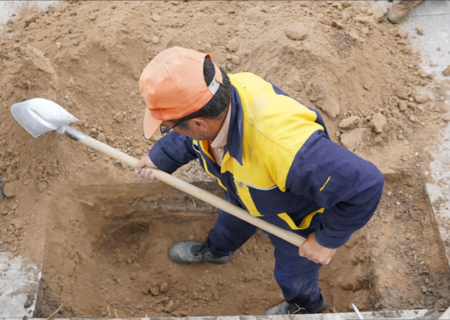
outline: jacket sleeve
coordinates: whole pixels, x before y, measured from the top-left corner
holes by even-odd
[[[374,213],[381,198],[384,182],[384,178],[380,171],[371,163],[329,140],[321,130],[312,134],[296,155],[289,171],[286,182],[286,187],[292,192],[310,199],[325,209],[320,226],[315,231],[315,237],[319,244],[329,248],[338,248],[347,242],[352,233],[361,228],[367,223]]]
[[[177,170],[178,168],[196,158],[198,157],[193,147],[193,140],[190,138],[173,131],[170,132],[170,133],[160,139],[152,148],[149,152],[149,156],[151,160],[157,167],[157,168],[170,174]]]

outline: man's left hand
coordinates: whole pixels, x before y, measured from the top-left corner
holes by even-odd
[[[315,238],[314,233],[312,233],[299,248],[299,255],[306,258],[311,261],[322,264],[327,265],[331,260],[337,249],[331,249],[323,246],[319,244]]]

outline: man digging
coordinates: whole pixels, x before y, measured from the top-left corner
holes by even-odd
[[[338,248],[345,244],[353,233],[364,226],[374,213],[382,193],[384,178],[375,166],[331,141],[322,119],[318,112],[303,105],[270,83],[250,73],[227,74],[211,61],[209,55],[174,46],[158,54],[145,68],[140,78],[140,89],[147,106],[144,118],[144,137],[149,138],[159,129],[166,135],[155,144],[147,157],[142,158],[136,166],[136,172],[143,178],[154,181],[151,170],[143,167],[157,168],[170,173],[197,157],[207,173],[215,177],[225,192],[225,199],[263,220],[307,238],[300,248],[269,234],[275,249],[275,277],[287,301],[268,310],[266,314],[320,313],[326,309],[327,303],[318,285],[319,269],[324,264],[328,264]],[[255,234],[257,228],[219,209],[218,219],[204,242],[194,241],[177,243],[170,248],[169,255],[174,262],[186,264],[204,262],[226,264],[233,253]]]

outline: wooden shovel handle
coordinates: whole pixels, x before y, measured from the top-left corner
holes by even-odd
[[[299,247],[300,247],[305,240],[306,239],[292,232],[283,229],[251,215],[246,211],[216,196],[160,170],[152,168],[153,175],[159,180],[167,184],[188,194],[204,201],[231,214],[236,217],[241,219],[284,240]],[[91,137],[86,137],[78,141],[83,144],[101,152],[134,168],[139,160],[124,153]]]

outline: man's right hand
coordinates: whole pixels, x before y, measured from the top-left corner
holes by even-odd
[[[156,179],[152,172],[149,168],[157,168],[155,164],[150,160],[149,156],[146,156],[141,159],[137,164],[135,168],[135,173],[139,175],[143,178],[150,181],[156,181]]]

